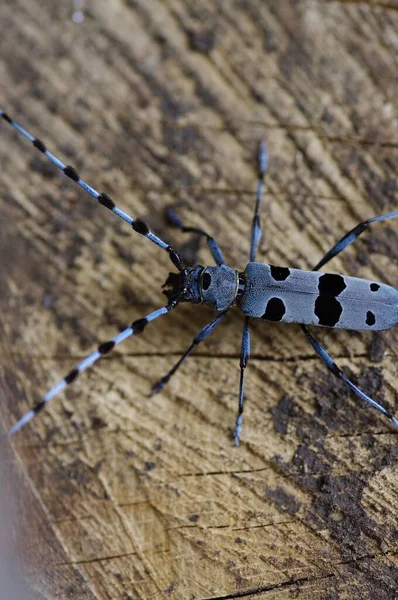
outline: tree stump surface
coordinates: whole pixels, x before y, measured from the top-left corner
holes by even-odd
[[[386,419],[359,401],[321,365],[298,326],[251,321],[252,356],[247,369],[242,445],[233,448],[231,435],[237,408],[242,315],[235,309],[158,395],[149,399],[150,387],[178,358],[213,315],[206,307],[183,305],[97,363],[12,440],[6,463],[13,453],[13,516],[31,598],[103,600],[159,599],[388,600],[398,599],[398,519],[397,436]],[[261,214],[263,233],[257,260],[309,270],[345,232],[364,219],[397,209],[397,115],[398,2],[268,1],[99,0],[83,3],[17,0],[1,5],[0,71],[1,107],[97,189],[109,193],[123,210],[146,221],[154,232],[182,250],[187,260],[212,264],[206,244],[168,227],[164,209],[172,204],[186,223],[209,230],[218,240],[230,265],[243,270],[248,260],[256,181],[256,153],[260,139],[267,139],[270,159]],[[0,124],[1,272],[0,283],[1,423],[6,430],[49,388],[87,354],[126,325],[165,304],[160,289],[171,267],[167,254],[137,234],[69,180],[2,120]],[[372,334],[321,329],[313,332],[363,390],[398,413],[396,366],[398,330]],[[398,252],[396,221],[375,225],[328,266],[328,270],[396,284]]]

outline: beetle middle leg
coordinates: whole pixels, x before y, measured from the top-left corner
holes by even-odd
[[[264,179],[268,164],[268,151],[264,140],[260,145],[257,159],[258,161],[258,175],[256,200],[252,224],[250,252],[250,262],[254,262],[256,259],[257,250],[262,234],[259,211],[262,198]],[[244,400],[244,388],[245,370],[250,357],[250,342],[249,317],[245,317],[244,326],[242,337],[240,359],[240,375],[238,412],[233,433],[234,441],[234,445],[239,445],[239,441],[242,427]]]
[[[308,340],[324,364],[335,376],[341,380],[360,398],[379,411],[391,421],[394,427],[398,429],[398,420],[384,407],[367,395],[354,384],[337,365],[327,352],[309,332],[305,326],[301,326]]]
[[[391,219],[398,218],[398,211],[394,211],[377,217],[370,218],[360,223],[344,235],[324,256],[312,270],[316,271],[338,254],[357,239],[372,223],[385,221]]]

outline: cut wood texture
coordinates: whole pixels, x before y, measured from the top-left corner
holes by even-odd
[[[14,513],[18,552],[23,551],[22,573],[35,599],[135,600],[142,599],[389,600],[397,599],[398,436],[384,417],[362,403],[325,370],[298,327],[251,321],[252,357],[248,366],[242,444],[234,448],[231,434],[237,410],[242,315],[236,309],[156,397],[148,397],[152,385],[174,363],[213,314],[206,307],[183,305],[122,345],[83,376],[12,440],[6,456],[13,455]],[[154,232],[181,249],[188,261],[212,264],[206,244],[168,227],[164,209],[173,204],[186,224],[208,229],[218,240],[230,265],[243,270],[247,262],[256,184],[256,153],[260,140],[267,139],[270,159],[261,214],[263,233],[258,260],[284,266],[310,269],[341,235],[366,218],[397,209],[397,120],[398,2],[291,0],[94,0],[83,3],[17,0],[0,4],[0,106],[97,188],[111,195],[123,210],[146,221]],[[167,254],[137,234],[64,176],[2,120],[0,124],[0,231],[1,423],[4,431],[88,353],[127,324],[164,304],[161,287],[172,267]],[[313,331],[339,363],[365,391],[398,413],[397,330],[378,334],[324,330]],[[397,221],[376,225],[329,265],[327,270],[398,284]]]

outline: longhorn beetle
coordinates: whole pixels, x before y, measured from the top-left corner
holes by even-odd
[[[128,223],[137,232],[167,252],[178,273],[170,273],[162,289],[168,300],[166,305],[135,321],[111,339],[101,344],[43,396],[41,400],[12,426],[7,435],[15,434],[41,411],[49,401],[75,380],[85,370],[127,338],[143,332],[147,324],[174,309],[180,302],[205,303],[220,313],[196,335],[189,347],[175,365],[154,385],[151,394],[159,392],[198,344],[207,338],[221,322],[232,307],[236,306],[245,314],[240,357],[240,375],[238,412],[233,433],[235,445],[239,445],[244,404],[244,377],[250,354],[249,318],[253,317],[276,322],[299,323],[307,339],[326,367],[337,377],[346,383],[356,395],[385,415],[398,430],[398,421],[388,410],[364,393],[350,380],[308,330],[307,325],[370,331],[389,329],[398,322],[398,291],[390,286],[369,280],[336,274],[320,273],[319,269],[354,241],[373,223],[398,218],[398,211],[367,219],[345,234],[310,271],[282,267],[256,262],[256,252],[261,236],[259,211],[268,159],[268,152],[264,141],[260,145],[258,156],[258,182],[251,237],[250,261],[242,273],[226,265],[221,249],[213,237],[202,229],[185,226],[171,208],[168,212],[172,224],[183,232],[194,233],[205,238],[213,258],[217,266],[185,266],[179,252],[151,232],[142,220],[132,218],[118,207],[108,194],[98,192],[84,181],[73,167],[65,164],[49,151],[43,141],[33,136],[0,109],[1,118],[14,128],[66,175],[92,196],[103,206]]]

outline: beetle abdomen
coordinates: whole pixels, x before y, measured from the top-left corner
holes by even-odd
[[[245,290],[239,302],[240,308],[246,315],[272,321],[288,322],[356,330],[380,330],[389,329],[398,322],[398,291],[388,285],[354,277],[272,266],[264,263],[251,262],[247,265],[244,275],[246,282]]]

